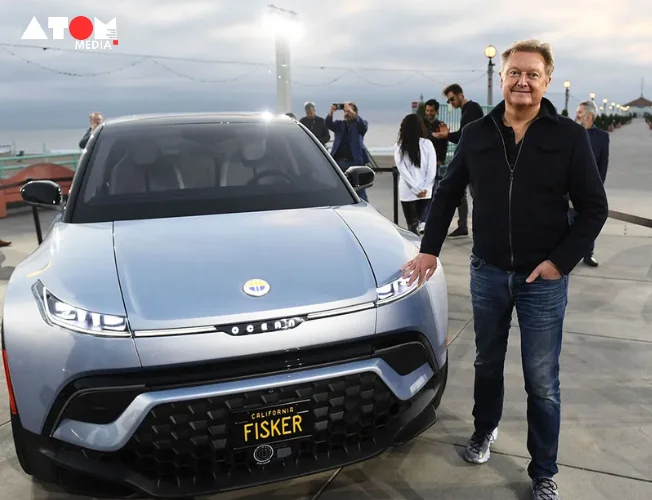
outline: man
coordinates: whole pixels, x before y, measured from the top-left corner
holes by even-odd
[[[6,247],[11,245],[11,242],[3,240],[0,239],[0,247]]]
[[[79,143],[79,148],[84,149],[91,135],[98,125],[102,124],[103,117],[100,112],[94,112],[89,115],[90,126],[83,137]]]
[[[316,115],[315,105],[311,102],[307,102],[304,108],[306,116],[300,119],[300,123],[307,127],[324,146],[330,141],[330,132],[326,126],[324,118]]]
[[[439,102],[435,99],[430,99],[425,104],[425,122],[429,137],[435,148],[437,159],[437,165],[438,167],[445,163],[448,147],[448,139],[444,138],[438,138],[439,132],[447,125],[437,118],[440,106]]]
[[[364,136],[368,129],[368,123],[359,116],[357,105],[352,102],[346,102],[343,108],[344,120],[333,120],[333,114],[337,109],[336,105],[332,104],[328,115],[325,120],[326,126],[335,133],[331,154],[344,173],[351,166],[355,166],[366,165],[369,160],[363,141]],[[368,201],[366,190],[361,190],[358,194],[363,200]]]
[[[448,140],[437,138],[436,135],[446,123],[437,119],[438,113],[440,106],[439,102],[435,99],[430,99],[425,104],[425,115],[424,120],[428,133],[428,137],[431,141],[435,149],[437,160],[437,172],[435,180],[435,185],[441,179],[440,174],[440,168],[445,162],[448,149]],[[425,220],[429,211],[426,209],[421,221],[418,226],[417,232],[422,235],[425,227]]]
[[[504,363],[512,314],[515,306],[519,321],[523,370],[527,395],[528,449],[532,459],[528,467],[535,500],[554,500],[559,498],[553,476],[558,473],[557,458],[560,424],[559,359],[567,298],[569,274],[586,253],[608,218],[608,204],[586,130],[572,120],[559,115],[550,101],[544,98],[554,69],[554,59],[550,46],[535,40],[516,42],[503,53],[500,80],[504,100],[483,118],[465,126],[455,154],[432,202],[419,254],[403,266],[404,277],[410,277],[408,284],[429,279],[436,270],[437,260],[457,204],[467,185],[474,188],[475,215],[474,236],[470,267],[470,287],[473,309],[476,347],[474,399],[474,431],[466,447],[464,457],[467,462],[479,464],[487,461],[502,413],[504,385]],[[575,223],[569,227],[567,192],[578,212]]]
[[[484,113],[481,106],[476,102],[466,99],[462,87],[458,84],[451,84],[444,89],[443,92],[447,99],[447,103],[451,104],[455,109],[461,108],[462,111],[459,131],[451,132],[445,124],[440,131],[435,137],[441,139],[446,139],[458,145],[462,131],[466,125],[484,116]],[[449,238],[456,238],[468,236],[468,204],[466,190],[462,195],[458,209],[458,227],[450,233]],[[471,197],[475,194],[471,190]]]
[[[600,176],[603,185],[606,179],[609,159],[609,152],[610,138],[607,132],[594,126],[594,122],[599,112],[597,106],[593,100],[581,102],[576,111],[576,121],[582,125],[587,129]],[[586,265],[593,267],[598,267],[598,262],[593,256],[595,244],[593,243],[583,260]],[[575,218],[577,213],[573,207],[569,212],[569,223],[573,224]]]

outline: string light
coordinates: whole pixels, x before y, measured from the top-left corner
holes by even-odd
[[[41,64],[18,54],[9,48],[23,48],[75,53],[80,55],[80,51],[71,49],[33,45],[0,43],[0,47],[13,56],[40,69],[64,76],[85,77],[105,76],[109,74],[116,73],[150,62],[176,76],[197,82],[214,84],[232,82],[246,78],[263,69],[270,75],[275,64],[261,62],[203,59],[169,56],[162,56],[142,54],[126,54],[114,52],[92,52],[93,55],[110,56],[135,57],[135,61],[119,68],[89,73],[81,73],[61,70]],[[350,74],[369,85],[380,87],[396,87],[406,84],[417,76],[421,76],[429,80],[444,85],[448,83],[431,77],[428,73],[444,74],[461,73],[482,73],[480,77],[461,84],[473,83],[484,76],[484,70],[476,69],[460,69],[440,71],[424,69],[401,68],[349,67],[318,65],[301,65],[293,64],[293,67],[323,71],[333,70],[342,72],[337,76],[323,82],[310,83],[292,79],[284,80],[288,83],[299,86],[312,87],[320,87],[332,85]],[[164,60],[209,64],[253,66],[251,70],[235,77],[217,80],[199,78],[180,72],[163,63]],[[360,72],[382,72],[407,73],[406,77],[394,83],[380,83],[372,81]]]

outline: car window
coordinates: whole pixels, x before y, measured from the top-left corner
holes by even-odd
[[[354,199],[326,155],[305,131],[293,123],[213,123],[131,126],[112,130],[109,126],[99,134],[83,178],[72,216],[72,222],[93,222],[130,219],[301,208],[350,204]]]

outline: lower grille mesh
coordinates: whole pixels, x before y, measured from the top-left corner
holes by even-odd
[[[399,401],[375,373],[365,373],[267,390],[247,392],[226,396],[159,405],[151,410],[132,438],[122,450],[112,453],[84,452],[89,459],[112,462],[149,479],[161,487],[179,488],[185,485],[190,492],[203,484],[213,487],[265,481],[274,474],[289,474],[298,469],[308,472],[321,469],[334,461],[345,462],[359,459],[361,455],[372,455],[385,448],[390,437],[384,430],[409,407],[409,403]],[[283,447],[284,451],[275,455],[275,459],[262,466],[253,459],[252,448],[236,449],[235,428],[231,419],[233,412],[258,410],[301,400],[312,419],[310,436],[274,444],[274,448]]]

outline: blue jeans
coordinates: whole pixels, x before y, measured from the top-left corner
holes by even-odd
[[[349,160],[343,159],[339,158],[341,159],[336,159],[336,162],[342,171],[343,172],[345,173],[348,168],[354,164],[354,162]],[[359,190],[358,194],[360,198],[368,202],[368,198],[367,196],[366,189],[364,189],[360,191]]]
[[[520,328],[522,361],[527,397],[527,416],[528,428],[527,447],[532,459],[528,467],[528,473],[532,479],[543,477],[551,478],[558,472],[557,459],[561,414],[559,379],[559,362],[562,340],[562,330],[567,302],[568,276],[564,275],[558,280],[545,280],[539,277],[532,283],[526,283],[526,275],[501,270],[472,255],[470,267],[470,283],[474,320],[476,349],[473,417],[476,430],[489,433],[497,427],[502,416],[504,393],[504,364],[513,309],[516,308]]]
[[[568,213],[568,217],[569,225],[572,225],[578,213],[575,209],[571,208],[570,208]],[[585,257],[589,257],[593,256],[594,251],[595,247],[595,241],[594,241],[591,246],[591,247],[589,251]]]

